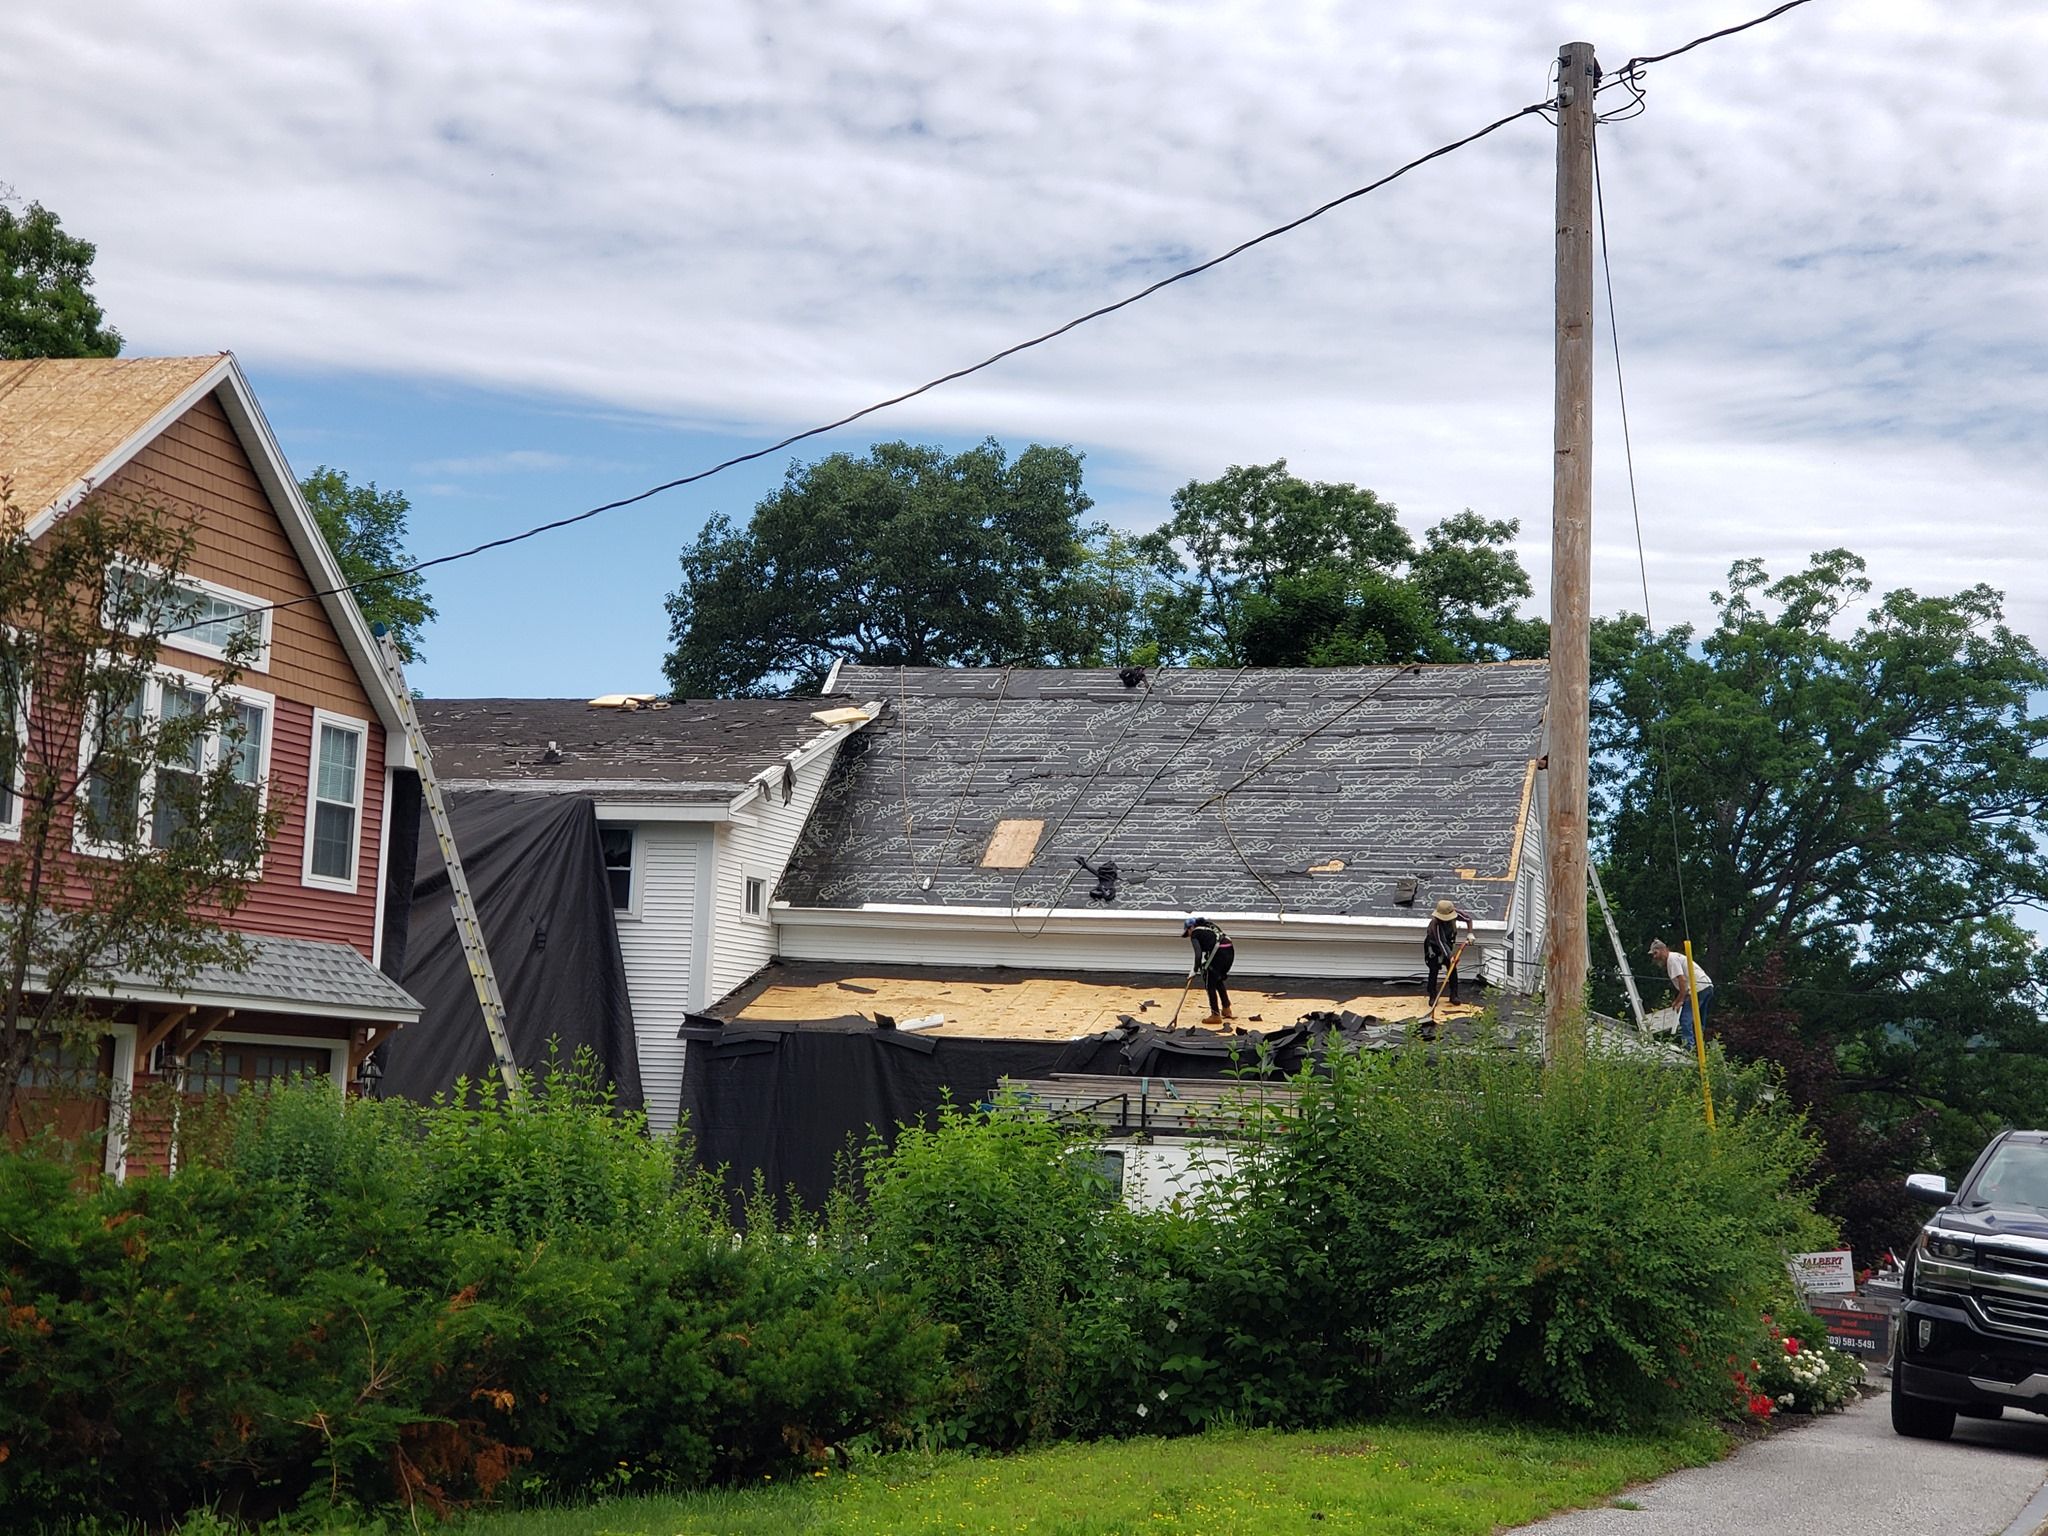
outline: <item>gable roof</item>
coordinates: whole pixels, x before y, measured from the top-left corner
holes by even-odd
[[[30,539],[38,537],[202,399],[211,394],[222,407],[299,560],[321,596],[319,600],[389,735],[386,760],[401,768],[412,764],[396,696],[379,660],[379,651],[353,598],[341,588],[342,575],[232,353],[206,357],[27,360],[0,363],[0,476],[12,476],[11,498]]]
[[[886,700],[886,712],[837,762],[778,892],[790,906],[846,909],[871,905],[1096,912],[1108,917],[1167,911],[1423,920],[1435,900],[1447,896],[1485,922],[1505,920],[1529,810],[1548,682],[1547,662],[1455,666],[1160,671],[1132,689],[1113,670],[841,668],[835,686],[853,696]],[[983,866],[999,822],[1043,823],[1003,837],[1024,839],[1023,868]],[[1115,902],[1090,901],[1094,881],[1076,862],[1115,862],[1120,876]],[[1411,903],[1398,901],[1406,878],[1417,882]]]
[[[726,804],[786,758],[845,729],[812,718],[835,701],[814,699],[681,700],[660,708],[597,708],[580,699],[481,699],[416,700],[439,780],[448,788],[584,794],[616,801],[697,805]],[[550,743],[558,749],[559,761],[547,761]]]

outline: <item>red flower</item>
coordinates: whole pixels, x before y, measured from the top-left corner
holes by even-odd
[[[1800,1341],[1795,1337],[1787,1336],[1784,1340],[1785,1351],[1788,1356],[1796,1356],[1800,1350]]]
[[[1757,1418],[1769,1418],[1775,1410],[1775,1403],[1767,1393],[1751,1393],[1748,1405],[1750,1413]]]

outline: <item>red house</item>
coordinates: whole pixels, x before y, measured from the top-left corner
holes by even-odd
[[[32,1064],[10,1133],[21,1134],[66,1071],[112,1082],[112,1093],[81,1110],[74,1099],[62,1112],[79,1130],[106,1126],[108,1171],[174,1162],[167,1116],[129,1114],[129,1094],[156,1082],[179,1082],[187,1095],[230,1091],[309,1071],[346,1085],[375,1043],[419,1015],[419,1006],[381,969],[392,830],[409,840],[411,809],[388,819],[395,778],[410,778],[413,760],[373,640],[350,595],[320,595],[343,579],[234,357],[59,359],[0,363],[0,474],[32,540],[85,498],[100,493],[147,498],[190,515],[197,547],[181,582],[204,600],[205,626],[167,637],[143,709],[162,710],[165,690],[214,671],[236,626],[260,625],[261,651],[240,678],[236,696],[259,792],[287,811],[249,899],[228,921],[257,941],[249,969],[205,971],[175,993],[141,976],[115,984],[106,997],[107,1030],[96,1062],[64,1061],[52,1050]],[[81,830],[75,840],[78,858],[95,857]],[[416,785],[403,783],[403,804],[416,808]]]

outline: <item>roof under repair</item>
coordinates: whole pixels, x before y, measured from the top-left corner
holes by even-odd
[[[813,718],[828,703],[815,699],[680,700],[636,708],[600,707],[580,699],[419,699],[417,706],[441,783],[447,788],[606,795],[638,801],[718,804],[737,796],[755,775],[833,727]]]
[[[1108,911],[1169,910],[1419,918],[1446,895],[1484,921],[1505,918],[1539,753],[1549,668],[1544,662],[1328,669],[1162,669],[1128,687],[1117,670],[841,668],[835,692],[887,704],[882,717],[843,749],[779,892],[794,907],[849,908],[872,904]],[[1115,864],[1113,885],[1080,867]]]

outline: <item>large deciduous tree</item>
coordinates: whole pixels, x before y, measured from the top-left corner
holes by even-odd
[[[1518,524],[1464,512],[1430,527],[1419,549],[1400,522],[1397,510],[1366,488],[1300,480],[1280,460],[1267,465],[1233,466],[1213,481],[1193,481],[1174,494],[1171,517],[1141,542],[1159,571],[1181,577],[1181,603],[1157,605],[1160,615],[1178,614],[1180,627],[1158,633],[1162,653],[1226,665],[1350,665],[1413,660],[1489,660],[1542,655],[1547,648],[1547,626],[1519,616],[1516,606],[1532,589],[1512,545]]]
[[[419,660],[422,630],[437,615],[422,573],[402,571],[411,561],[405,543],[410,504],[403,492],[380,490],[375,482],[353,485],[345,472],[322,464],[300,482],[302,492],[367,620],[387,625],[405,662]]]
[[[1718,983],[1731,1047],[1796,1063],[1792,1084],[1833,1134],[1830,1163],[1863,1192],[1834,1199],[1867,1247],[1900,1235],[1901,1208],[1870,1193],[1869,1138],[1891,1139],[1907,1124],[1932,1130],[1940,1153],[1960,1161],[1994,1125],[2048,1118],[2048,962],[2018,913],[2048,910],[2048,718],[2042,714],[2048,660],[2004,622],[2000,594],[1982,585],[1942,598],[1897,589],[1864,609],[1871,590],[1858,557],[1837,549],[1774,581],[1757,560],[1734,565],[1712,629],[1651,634],[1633,617],[1595,626],[1595,793],[1606,831],[1603,870],[1639,946],[1658,930],[1677,943],[1679,859],[1695,952]]]
[[[155,502],[101,491],[31,542],[17,507],[0,507],[0,816],[9,833],[0,846],[0,1127],[6,1126],[20,1080],[36,1058],[95,1032],[95,1000],[115,981],[175,990],[205,966],[246,964],[246,942],[221,924],[246,898],[284,811],[281,796],[264,796],[257,775],[268,718],[241,706],[234,688],[258,643],[253,626],[232,637],[205,680],[158,667],[165,636],[195,621],[200,594],[179,580],[195,548],[188,518]]]
[[[682,555],[682,583],[667,601],[673,647],[664,664],[672,688],[683,695],[734,697],[817,689],[836,657],[880,665],[967,665],[1070,660],[1089,653],[1090,604],[1118,602],[1113,576],[1089,564],[1088,551],[1101,532],[1081,522],[1091,503],[1082,489],[1082,456],[1068,448],[1032,445],[1012,460],[994,440],[960,453],[902,442],[878,444],[864,455],[835,454],[810,465],[792,463],[781,487],[760,501],[744,528],[715,515]]]
[[[121,352],[122,336],[106,324],[99,304],[90,292],[96,245],[65,233],[55,214],[35,202],[22,207],[0,200],[0,358],[113,357]]]

